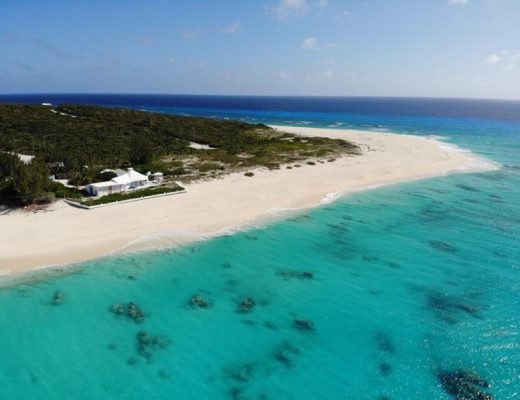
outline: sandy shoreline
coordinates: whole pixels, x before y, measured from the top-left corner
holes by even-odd
[[[278,209],[300,209],[315,206],[339,193],[346,193],[389,184],[438,176],[457,171],[473,171],[494,169],[494,165],[475,155],[445,143],[421,137],[374,132],[292,127],[281,127],[285,131],[310,136],[323,136],[349,139],[363,148],[363,155],[337,159],[334,163],[318,163],[313,166],[303,163],[301,168],[274,170],[255,170],[255,177],[247,177],[242,174],[230,174],[221,179],[185,185],[189,193],[85,211],[71,207],[61,201],[56,203],[46,212],[30,213],[14,212],[0,217],[0,275],[12,275],[32,270],[38,267],[73,263],[106,255],[122,249],[141,249],[173,246],[202,236],[211,235],[260,219]]]

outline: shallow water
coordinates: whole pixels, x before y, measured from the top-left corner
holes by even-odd
[[[173,250],[115,257],[86,263],[65,274],[49,274],[41,279],[0,289],[0,398],[4,399],[195,399],[450,399],[437,378],[438,371],[472,369],[493,386],[487,390],[500,400],[520,397],[519,285],[520,257],[520,125],[509,122],[481,121],[450,123],[442,119],[436,133],[503,164],[499,171],[456,175],[372,190],[345,197],[331,204],[262,227]],[[111,304],[135,302],[146,314],[143,322],[110,311]],[[412,118],[408,127],[426,135],[432,133]],[[196,293],[207,302],[207,307],[197,307],[191,300]],[[245,298],[254,299],[254,308],[240,307]],[[138,332],[145,331],[153,338],[138,342]]]

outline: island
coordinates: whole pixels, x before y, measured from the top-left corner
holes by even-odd
[[[0,275],[16,274],[45,266],[69,264],[119,252],[162,248],[211,237],[258,224],[267,223],[271,218],[331,201],[344,194],[390,184],[444,175],[449,173],[493,169],[494,165],[471,153],[427,137],[377,132],[264,125],[237,121],[169,115],[126,109],[73,105],[18,105],[0,104],[0,148],[2,152],[1,203],[18,208],[0,217]],[[177,186],[186,191],[182,196],[153,196],[140,202],[121,202],[114,206],[85,211],[66,204],[61,198],[83,202],[92,201],[91,185],[112,180],[133,170],[149,190],[172,190]],[[149,181],[160,180],[151,189],[141,176],[148,176]],[[111,194],[93,198],[102,201]],[[20,155],[35,157],[23,160]]]

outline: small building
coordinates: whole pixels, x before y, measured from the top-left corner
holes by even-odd
[[[114,178],[109,181],[90,184],[85,188],[90,196],[102,196],[111,194],[124,192],[140,188],[148,184],[149,182],[148,177],[136,171],[132,168],[128,168],[127,172]]]
[[[156,172],[152,174],[153,179],[152,179],[155,184],[159,184],[163,182],[164,174],[161,172]]]

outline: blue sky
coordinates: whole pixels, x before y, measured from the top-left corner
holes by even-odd
[[[190,0],[102,0],[76,1],[38,0],[0,0],[0,93],[68,92],[233,94],[272,95],[415,96],[502,98],[520,98],[520,0]]]

